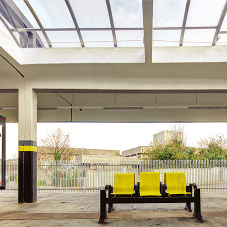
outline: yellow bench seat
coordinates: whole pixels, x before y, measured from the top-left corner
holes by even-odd
[[[130,195],[134,194],[135,176],[135,174],[133,173],[116,173],[114,176],[114,192],[110,194],[115,195]]]
[[[159,172],[141,172],[140,175],[140,196],[154,196],[158,197],[161,196],[160,189],[160,177]]]
[[[168,195],[186,195],[191,194],[191,192],[187,192],[186,189],[186,182],[185,173],[174,173],[170,172],[172,173],[164,173],[164,183],[166,184],[167,188],[166,193],[167,191]]]

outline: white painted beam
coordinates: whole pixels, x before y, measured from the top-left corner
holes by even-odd
[[[120,48],[122,47],[114,48],[115,47],[109,48],[91,48],[88,47],[84,48],[50,48],[46,49],[42,48],[37,48],[23,49],[23,60],[20,64],[73,64],[94,63],[144,63],[144,49],[139,47],[131,48]]]
[[[199,63],[218,62],[227,62],[227,54],[226,56],[227,47],[225,46],[214,46],[216,47],[208,46],[199,47],[167,47],[163,48],[159,47],[153,48],[153,63]]]
[[[143,5],[143,17],[144,35],[144,40],[145,58],[145,62],[149,64],[150,63],[152,62],[152,39],[153,21],[153,0],[144,0],[142,1]]]

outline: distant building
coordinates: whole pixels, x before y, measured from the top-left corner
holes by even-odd
[[[183,139],[183,132],[171,131],[165,130],[167,131],[163,131],[153,135],[153,140],[154,144],[157,143],[163,143],[168,142],[172,140],[177,139],[177,140],[182,141]]]
[[[93,163],[93,162],[97,164],[98,163],[103,164],[101,163],[109,162],[107,163],[112,162],[122,162],[130,160],[139,160],[135,157],[130,158],[114,155],[80,155],[77,160],[77,163]]]
[[[117,156],[117,154],[120,154],[120,150],[114,150],[96,149],[78,148],[70,148],[68,152],[64,153],[64,155],[66,155],[68,160],[77,160],[77,158],[81,155],[88,155],[93,156],[97,155],[110,156]],[[52,151],[48,151],[45,147],[40,147],[39,145],[37,154],[39,160],[54,160],[54,154]]]
[[[120,150],[112,150],[98,149],[94,149],[80,148],[76,148],[76,150],[78,154],[93,155],[116,155],[116,153],[120,153]]]
[[[142,155],[147,148],[151,146],[140,146],[126,150],[122,151],[122,156],[125,157],[139,157],[137,156]]]

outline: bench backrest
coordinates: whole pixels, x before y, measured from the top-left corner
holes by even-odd
[[[133,173],[116,173],[114,176],[114,194],[124,194],[129,195],[134,194],[135,176],[135,174]]]
[[[185,173],[164,173],[164,182],[167,186],[167,193],[172,194],[185,194],[186,192],[186,182]]]
[[[160,191],[160,176],[159,172],[141,172],[140,175],[140,196],[161,196]]]

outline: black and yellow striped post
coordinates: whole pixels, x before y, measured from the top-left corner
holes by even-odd
[[[37,200],[37,145],[36,141],[28,140],[20,140],[19,143],[19,177],[18,181],[19,183],[18,202],[21,203],[25,202],[30,203],[36,202]]]

